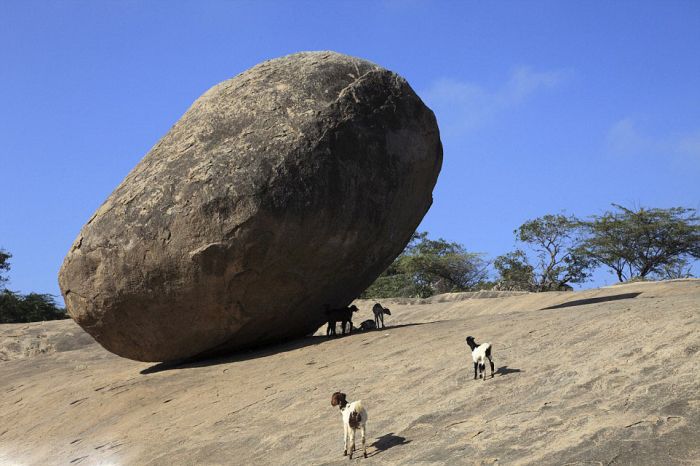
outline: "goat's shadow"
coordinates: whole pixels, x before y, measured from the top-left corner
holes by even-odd
[[[226,353],[201,355],[190,358],[173,361],[157,363],[140,371],[141,374],[146,375],[164,371],[213,366],[213,365],[226,364],[260,358],[301,348],[321,344],[335,340],[342,337],[351,337],[355,335],[363,335],[377,331],[388,331],[399,328],[436,323],[441,321],[432,321],[430,322],[401,324],[370,331],[355,331],[350,334],[329,337],[322,335],[309,336],[290,341],[252,349]]]
[[[496,374],[500,376],[504,376],[509,374],[523,372],[521,369],[511,368],[507,366],[501,366],[503,367],[498,367],[494,374]]]
[[[406,445],[412,441],[408,440],[404,437],[396,435],[393,433],[388,433],[377,438],[370,446],[376,448],[373,452],[368,454],[368,457],[372,457],[382,451],[385,451],[396,446]]]
[[[570,301],[555,305],[543,308],[540,310],[550,310],[563,308],[568,307],[599,303],[619,300],[635,298],[641,294],[641,292],[634,292],[632,293],[628,293],[612,295],[600,297],[589,298]]]

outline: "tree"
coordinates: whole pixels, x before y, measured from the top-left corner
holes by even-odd
[[[426,236],[422,233],[414,232],[409,242],[404,250],[374,282],[361,294],[361,298],[374,298],[378,299],[394,297],[413,297],[419,294],[410,274],[405,271],[402,265],[405,256],[412,250],[420,240]]]
[[[0,288],[4,288],[4,284],[8,282],[8,278],[4,277],[2,273],[9,271],[10,267],[9,259],[13,256],[6,251],[0,248]]]
[[[494,261],[494,267],[498,274],[497,287],[501,290],[536,291],[536,281],[534,273],[534,267],[530,264],[524,251],[518,249],[514,251],[497,257]]]
[[[429,240],[425,232],[421,238],[403,259],[402,268],[413,277],[413,281],[421,291],[422,295],[431,295],[441,293],[470,290],[488,277],[488,264],[483,258],[483,254],[467,252],[463,246],[457,243],[451,243],[441,238],[437,240]]]
[[[415,287],[409,274],[403,272],[400,265],[403,253],[392,262],[392,264],[362,293],[361,298],[374,298],[378,299],[396,297],[407,297],[416,295]]]
[[[0,294],[0,323],[22,323],[40,321],[64,319],[68,318],[65,309],[58,307],[52,295],[46,294],[31,293],[26,295],[22,295],[5,289]]]
[[[58,307],[52,295],[46,294],[30,293],[26,295],[22,295],[4,288],[4,285],[2,290],[0,290],[0,323],[19,323],[49,320],[63,319],[68,318],[65,309]],[[12,255],[6,251],[0,249],[0,272],[9,271],[10,267],[8,260]],[[0,285],[3,285],[9,280],[0,274]]]
[[[692,266],[687,259],[679,259],[663,266],[660,272],[655,272],[652,274],[654,279],[661,280],[678,279],[689,278],[693,277],[691,270],[692,270]]]
[[[700,220],[695,209],[677,207],[666,209],[654,208],[650,209],[640,208],[636,210],[613,204],[615,211],[609,211],[600,216],[593,216],[591,220],[585,223],[590,235],[584,243],[585,253],[593,260],[612,269],[620,282],[635,278],[644,278],[650,275],[663,275],[668,271],[692,258],[700,258]]]
[[[437,240],[429,240],[427,232],[416,232],[405,249],[388,268],[361,296],[367,298],[408,297],[426,297],[439,293],[470,290],[487,279],[488,273],[488,264],[480,254],[467,252],[461,244],[448,242],[441,238]]]
[[[575,216],[553,215],[549,214],[526,222],[514,231],[517,240],[528,245],[537,258],[536,266],[530,266],[524,252],[519,250],[499,263],[505,266],[509,272],[526,273],[528,267],[532,268],[534,280],[532,288],[536,291],[547,291],[571,289],[569,283],[583,283],[589,278],[593,261],[583,253],[581,247],[582,235],[580,222]],[[516,267],[512,271],[508,267]]]

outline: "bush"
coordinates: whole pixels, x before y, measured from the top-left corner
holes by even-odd
[[[488,277],[488,262],[483,259],[481,254],[468,252],[459,243],[450,243],[443,239],[429,240],[427,232],[416,232],[406,248],[370,287],[365,290],[361,296],[363,298],[416,297],[422,298],[447,292],[470,291],[482,285]]]
[[[25,323],[29,322],[53,320],[65,319],[69,317],[64,309],[57,306],[53,296],[46,294],[31,293],[26,295],[22,295],[6,289],[0,292],[0,323]]]

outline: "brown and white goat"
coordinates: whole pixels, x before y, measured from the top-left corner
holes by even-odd
[[[362,405],[361,399],[348,404],[345,393],[336,392],[332,394],[331,406],[339,406],[343,420],[344,436],[344,456],[349,454],[349,459],[351,459],[355,450],[355,431],[360,428],[363,453],[365,458],[367,458],[366,443],[366,431],[367,411]],[[350,441],[350,449],[348,453],[348,437]]]

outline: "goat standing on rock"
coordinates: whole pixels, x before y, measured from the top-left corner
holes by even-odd
[[[380,303],[375,303],[372,309],[374,315],[376,328],[385,328],[384,322],[383,315],[392,315],[389,309],[383,307]]]
[[[341,329],[343,335],[345,334],[346,324],[349,323],[348,333],[351,333],[353,328],[352,319],[352,314],[360,309],[354,305],[347,307],[336,309],[331,309],[330,306],[326,305],[325,313],[327,317],[328,323],[326,332],[327,336],[336,336],[336,323],[341,321]]]
[[[367,418],[367,413],[360,400],[350,403],[346,402],[346,395],[340,392],[336,392],[332,394],[331,406],[339,406],[342,415],[344,431],[344,456],[348,454],[348,436],[350,439],[350,444],[349,459],[352,459],[355,448],[355,430],[359,428],[361,433],[361,437],[364,457],[367,458],[365,434],[365,430]]]
[[[477,368],[479,369],[480,375],[485,381],[485,360],[488,359],[490,363],[491,371],[491,378],[494,378],[494,364],[491,357],[492,351],[492,347],[491,343],[484,343],[480,345],[476,343],[476,342],[473,336],[467,336],[466,341],[471,350],[474,364],[474,379],[477,379]]]

